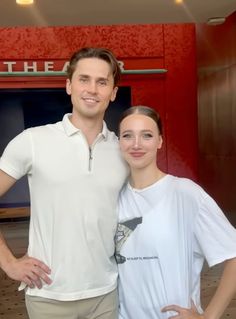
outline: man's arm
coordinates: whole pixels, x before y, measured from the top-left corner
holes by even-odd
[[[11,251],[8,247],[4,238],[0,231],[0,266],[6,273],[9,277],[15,280],[22,281],[27,285],[32,288],[36,286],[41,289],[43,280],[46,284],[51,284],[51,279],[47,276],[50,274],[50,270],[48,266],[43,263],[35,258],[32,258],[27,255],[19,259],[15,258]],[[16,180],[1,170],[0,171],[0,197],[4,194],[15,184]]]
[[[15,184],[16,180],[17,179],[15,179],[1,170],[0,171],[0,198],[3,195]]]

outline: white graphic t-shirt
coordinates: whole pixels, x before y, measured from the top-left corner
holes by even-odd
[[[214,200],[199,186],[190,180],[167,175],[154,184],[142,190],[132,188],[129,184],[124,187],[121,193],[119,203],[119,224],[116,237],[116,256],[119,272],[119,296],[120,302],[119,319],[165,319],[177,313],[172,312],[162,313],[161,309],[165,306],[175,304],[184,307],[191,307],[191,298],[201,313],[200,296],[200,275],[204,260],[211,266],[236,256],[236,230],[228,221]]]

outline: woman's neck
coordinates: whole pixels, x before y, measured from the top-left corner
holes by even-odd
[[[148,169],[131,169],[130,184],[133,188],[140,189],[146,188],[147,187],[153,184],[165,176],[166,174],[159,169],[160,168],[155,167],[154,169],[146,168]]]

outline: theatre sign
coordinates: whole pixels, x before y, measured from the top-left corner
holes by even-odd
[[[7,77],[16,77],[23,76],[21,77],[30,76],[64,76],[66,72],[69,61],[63,60],[56,60],[52,61],[38,60],[37,61],[31,60],[25,61],[21,60],[13,61],[12,60],[6,61],[0,60],[0,78]],[[163,67],[163,63],[162,59],[156,58],[146,59],[148,58],[141,58],[139,59],[130,59],[119,61],[118,62],[120,66],[122,74],[162,74],[168,71]]]
[[[27,73],[34,72],[32,73],[42,72],[46,72],[44,73],[51,72],[60,72],[64,73],[66,72],[69,61],[44,61],[38,60],[40,61],[1,61],[0,64],[0,72],[5,72],[9,73],[22,72]],[[119,61],[120,66],[123,71],[124,69],[124,63],[121,61]]]

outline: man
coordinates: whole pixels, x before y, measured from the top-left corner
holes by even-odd
[[[114,256],[114,236],[117,220],[115,208],[119,191],[127,175],[127,169],[120,156],[116,135],[109,131],[103,121],[104,114],[110,101],[115,101],[120,73],[118,62],[109,50],[98,48],[83,48],[71,57],[66,84],[66,91],[71,97],[73,107],[72,114],[66,114],[61,122],[25,130],[9,143],[0,160],[0,195],[4,194],[22,175],[28,174],[31,199],[31,214],[29,236],[29,245],[27,255],[17,260],[9,250],[2,236],[0,240],[0,265],[10,278],[21,281],[21,288],[26,290],[26,305],[30,318],[38,319],[47,318],[65,318],[70,319],[87,318],[112,319],[117,317],[117,301],[116,290],[117,272]]]

